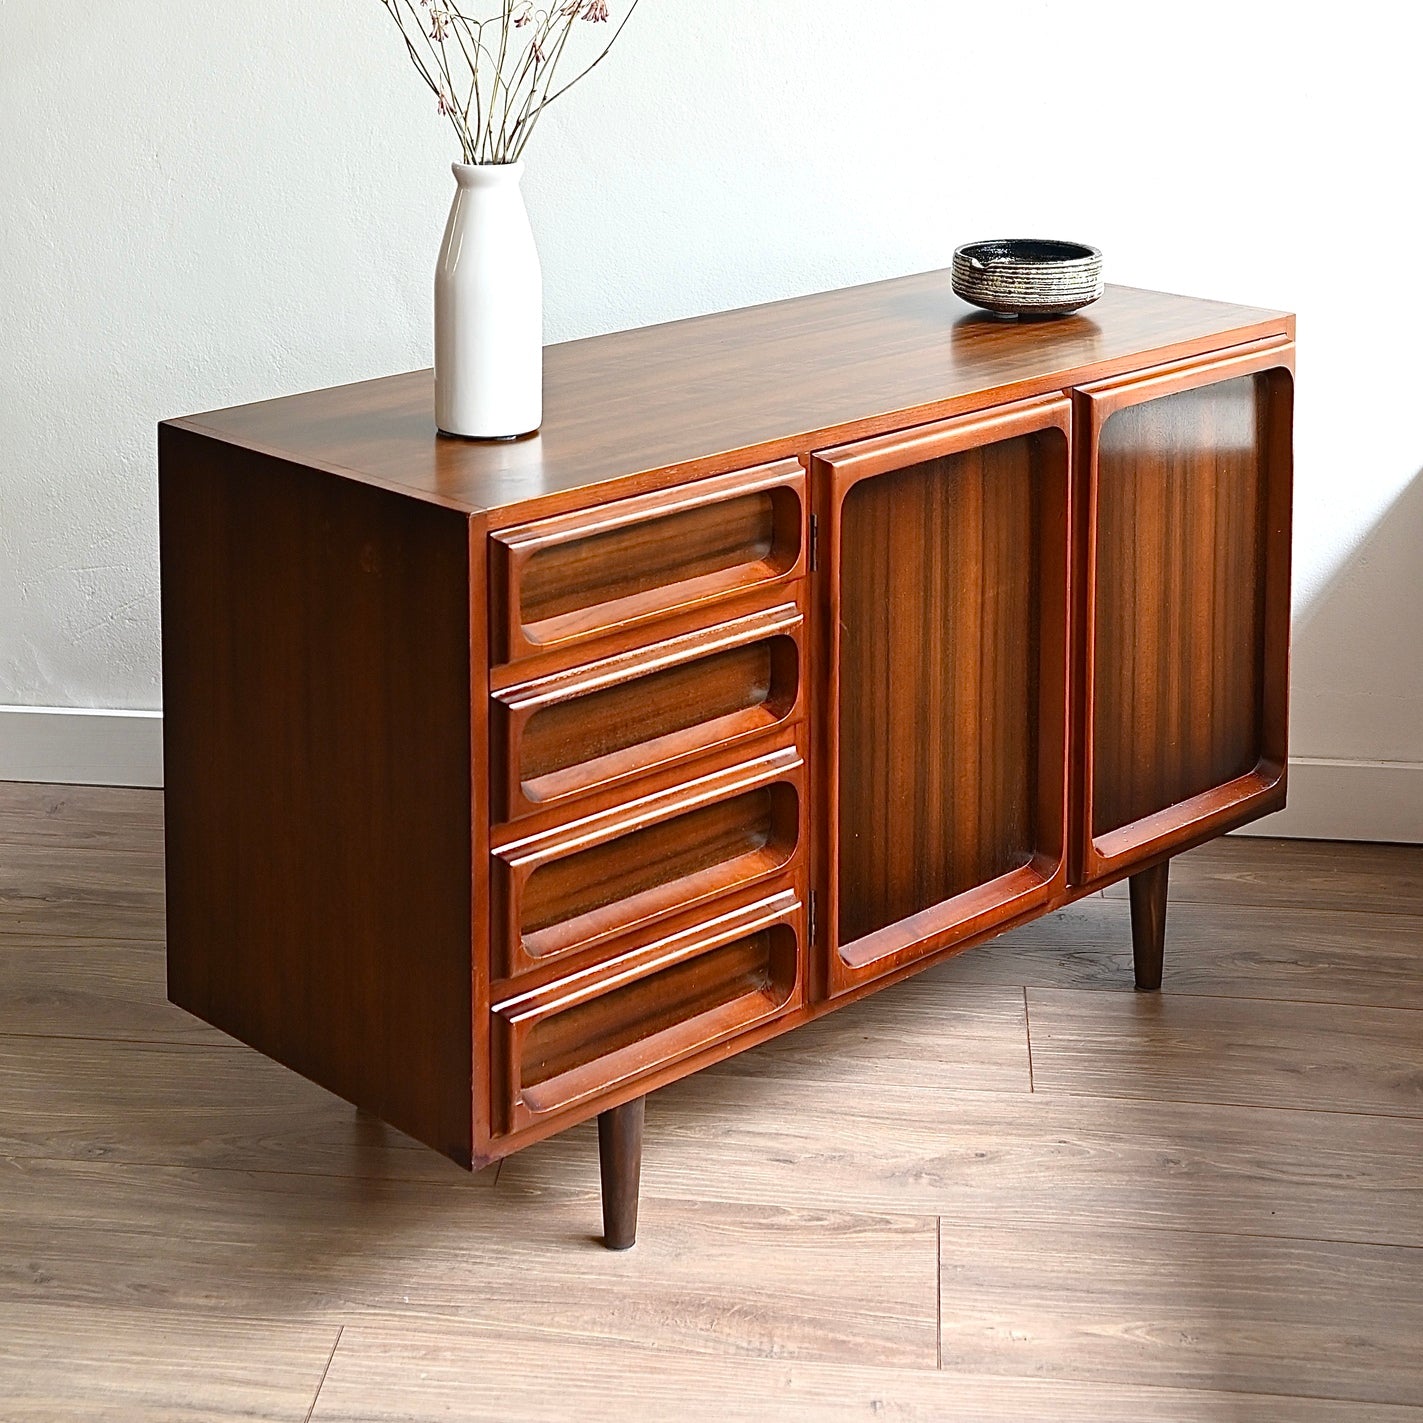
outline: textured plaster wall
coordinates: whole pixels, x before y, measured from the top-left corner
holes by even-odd
[[[1223,0],[1180,6],[907,0],[875,7],[843,0],[645,0],[615,57],[540,130],[526,187],[547,277],[547,338],[555,340],[944,265],[959,240],[1005,233],[1080,235],[1106,249],[1111,279],[1294,309],[1300,313],[1296,751],[1321,756],[1423,761],[1423,643],[1416,612],[1423,553],[1423,438],[1415,332],[1423,318],[1423,285],[1400,291],[1393,279],[1405,253],[1416,253],[1416,38],[1408,7],[1365,2],[1338,9]],[[110,1],[90,8],[0,0],[0,703],[149,708],[160,706],[154,425],[161,417],[429,364],[431,269],[449,196],[451,140],[404,60],[377,0]]]

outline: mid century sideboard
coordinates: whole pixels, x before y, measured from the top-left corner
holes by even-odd
[[[608,1245],[634,1241],[644,1094],[1074,900],[1129,875],[1137,988],[1160,986],[1169,857],[1285,803],[1294,320],[1285,314],[1124,288],[1062,321],[1011,323],[969,311],[933,273],[548,348],[543,431],[518,443],[476,445],[435,434],[430,373],[415,373],[173,421],[160,428],[170,997],[173,1001],[465,1165],[478,1167],[597,1113]]]

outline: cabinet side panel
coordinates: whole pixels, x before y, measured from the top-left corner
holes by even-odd
[[[1264,376],[1245,376],[1129,406],[1111,415],[1102,429],[1098,484],[1093,834],[1104,834],[1246,774],[1262,757],[1265,617],[1265,441],[1258,390]]]
[[[464,515],[164,426],[159,437],[164,676],[169,995],[174,1002],[464,1164],[471,1157],[471,818],[469,519]]]

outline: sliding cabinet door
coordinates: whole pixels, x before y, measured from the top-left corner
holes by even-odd
[[[1081,673],[1074,879],[1082,883],[1109,876],[1279,807],[1284,801],[1288,670],[1293,346],[1280,344],[1083,388],[1076,410],[1085,532],[1080,618],[1084,654]]]
[[[829,494],[820,596],[830,687],[823,738],[828,840],[823,852],[825,991],[837,993],[935,953],[1044,903],[1065,883],[1070,403],[1062,397],[1025,403],[823,453],[816,459],[817,488]]]

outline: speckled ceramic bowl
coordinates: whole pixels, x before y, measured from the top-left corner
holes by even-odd
[[[953,290],[963,299],[982,308],[1003,315],[1048,316],[1063,315],[1076,311],[1098,299],[1104,291],[1101,250],[1075,242],[1033,239],[1002,239],[965,244],[955,251],[952,272]]]

